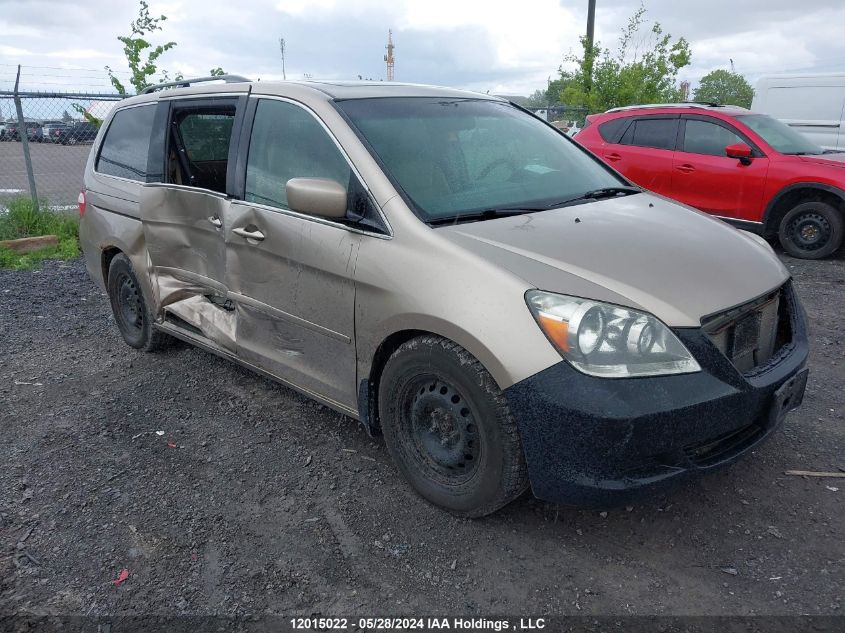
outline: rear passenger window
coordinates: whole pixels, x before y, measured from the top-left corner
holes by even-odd
[[[620,142],[621,144],[660,149],[675,150],[678,118],[661,119],[655,118],[644,118],[635,120],[625,133]]]
[[[168,165],[168,182],[205,189],[225,194],[229,152],[233,127],[237,107],[230,105],[175,108],[172,118],[172,129]]]
[[[148,171],[147,167],[151,133],[156,109],[154,104],[120,110],[116,112],[109,126],[100,150],[95,169],[99,173],[142,182],[148,181]]]
[[[281,101],[263,99],[258,103],[253,126],[247,162],[245,200],[287,209],[286,184],[290,179],[304,177],[333,179],[344,186],[350,185],[351,169],[333,141],[316,119],[301,107]]]
[[[746,142],[736,134],[722,126],[704,120],[686,120],[683,147],[683,152],[726,157],[726,146]]]
[[[621,135],[630,122],[630,118],[622,117],[605,122],[599,125],[598,130],[600,135],[606,142],[617,143]]]

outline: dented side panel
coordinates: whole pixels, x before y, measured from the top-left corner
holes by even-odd
[[[355,285],[353,279],[361,235],[312,219],[245,203],[233,202],[227,209],[224,224],[226,248],[226,285],[229,297],[238,307],[238,356],[309,391],[317,392],[352,410],[357,408],[354,332]],[[259,241],[234,233],[237,228],[260,233],[265,237]]]
[[[141,188],[140,201],[141,216],[150,264],[156,303],[160,309],[191,296],[213,294],[225,297],[226,291],[223,281],[225,274],[225,247],[221,229],[214,222],[222,222],[223,212],[228,203],[222,195],[170,185],[147,185]]]

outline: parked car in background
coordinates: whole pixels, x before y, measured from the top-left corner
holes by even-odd
[[[752,105],[752,110],[769,115],[780,120],[806,135],[812,142],[826,149],[845,151],[845,129],[843,122],[845,118],[845,73],[830,74],[797,74],[763,77],[758,81]]]
[[[73,145],[87,143],[92,143],[96,137],[98,129],[92,123],[85,121],[75,122],[59,130],[58,134],[54,136],[56,142],[66,145]]]
[[[109,297],[116,325],[128,346],[152,352],[174,336],[258,371],[382,433],[400,474],[426,499],[463,517],[487,515],[530,489],[541,499],[577,505],[610,506],[733,463],[773,434],[804,394],[808,348],[804,314],[787,270],[765,240],[632,185],[629,181],[545,122],[500,98],[443,88],[387,82],[251,82],[238,77],[216,77],[151,87],[114,106],[90,152],[79,202],[81,243],[87,270]],[[226,85],[190,85],[224,79]]]
[[[39,143],[43,141],[43,130],[41,122],[31,121],[26,121],[25,124],[27,139],[30,143],[37,142]]]
[[[587,127],[577,135],[577,141],[636,183],[648,189],[692,206],[768,238],[778,238],[786,251],[796,257],[815,259],[830,255],[839,249],[845,236],[845,153],[828,153],[794,129],[771,117],[738,107],[686,103],[626,107],[587,117]]]
[[[6,137],[8,124],[6,121],[0,120],[0,142],[7,140]]]
[[[18,123],[14,121],[7,121],[6,123],[0,140],[7,141],[14,141],[19,140],[18,129]]]
[[[65,122],[59,120],[57,121],[45,121],[42,127],[43,133],[43,142],[57,142],[61,135],[61,131],[68,126]]]

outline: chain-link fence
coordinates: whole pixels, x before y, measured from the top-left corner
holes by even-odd
[[[546,120],[565,132],[572,134],[576,132],[584,127],[586,116],[590,112],[585,108],[561,105],[551,105],[541,108],[528,108],[536,115]]]
[[[71,92],[29,92],[12,90],[0,92],[0,207],[13,198],[24,196],[38,200],[39,204],[59,209],[75,205],[81,188],[85,164],[100,122],[121,98],[118,94]]]

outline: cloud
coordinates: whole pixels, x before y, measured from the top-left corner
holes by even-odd
[[[397,80],[445,85],[499,93],[528,94],[554,77],[565,53],[579,49],[578,37],[584,30],[586,3],[580,0],[536,0],[510,3],[475,0],[396,0],[388,5],[381,0],[258,0],[238,3],[220,0],[169,0],[151,3],[151,14],[167,14],[163,32],[152,35],[154,44],[174,40],[179,45],[160,59],[160,67],[187,75],[206,74],[210,68],[221,66],[227,71],[267,80],[282,77],[278,37],[286,39],[286,70],[289,78],[328,78],[385,77],[384,48],[389,27],[394,32]],[[845,42],[839,34],[845,15],[842,0],[743,0],[710,0],[706,3],[647,0],[648,18],[660,21],[666,31],[690,40],[694,63],[681,72],[681,78],[695,81],[712,68],[729,67],[732,58],[738,70],[754,78],[766,72],[815,67],[827,70],[845,69]],[[29,88],[37,86],[39,77],[52,88],[62,83],[109,88],[103,68],[106,64],[125,72],[126,68],[118,35],[126,33],[138,10],[135,2],[42,0],[35,2],[0,0],[0,33],[0,88],[8,88],[17,62],[29,66],[25,73]],[[636,5],[628,0],[601,0],[597,15],[597,35],[603,44],[613,46]]]

